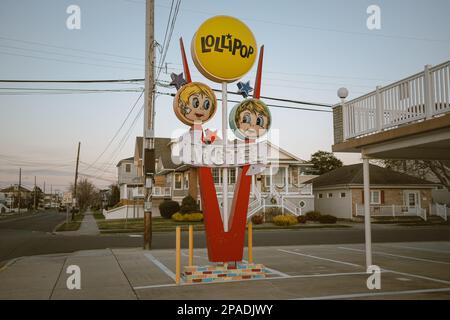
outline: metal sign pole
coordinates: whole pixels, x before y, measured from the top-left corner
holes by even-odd
[[[224,158],[224,163],[226,163],[227,147],[227,128],[228,124],[227,122],[228,118],[227,105],[227,83],[223,81],[222,86],[222,132],[224,152],[223,156]],[[223,188],[222,192],[223,194],[222,217],[225,232],[229,231],[228,221],[229,223],[228,200],[228,168],[224,166],[222,177]]]

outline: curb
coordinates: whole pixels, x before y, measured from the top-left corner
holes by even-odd
[[[57,231],[56,230],[65,223],[66,223],[66,221],[62,221],[62,222],[56,225],[53,229],[51,233],[54,235],[57,235]]]
[[[10,266],[16,262],[17,261],[21,259],[21,257],[17,257],[19,258],[14,258],[6,262],[6,264],[5,264],[1,267],[0,268],[0,272],[4,271],[5,270]]]

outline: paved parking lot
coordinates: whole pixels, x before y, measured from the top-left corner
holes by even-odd
[[[18,259],[0,272],[0,299],[29,298],[52,299],[256,299],[450,299],[450,242],[409,242],[407,243],[395,243],[373,244],[373,262],[382,269],[380,290],[369,290],[366,285],[368,274],[366,274],[364,248],[362,244],[264,247],[254,248],[254,260],[272,269],[272,277],[268,279],[210,284],[183,284],[177,287],[174,280],[175,264],[175,250],[164,250],[144,251],[140,249],[123,249],[83,251],[67,255],[36,256]],[[78,265],[81,269],[81,290],[67,290],[66,281],[69,276],[66,272],[68,265]],[[197,249],[194,254],[194,264],[207,265],[206,249]],[[183,250],[182,263],[187,264],[187,252]]]

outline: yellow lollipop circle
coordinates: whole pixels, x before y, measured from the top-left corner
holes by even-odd
[[[215,82],[233,82],[241,78],[252,68],[257,56],[257,44],[254,36],[250,29],[241,21],[233,17],[227,16],[215,16],[205,21],[199,28],[194,36],[191,45],[191,52],[194,63],[199,71],[208,79]]]

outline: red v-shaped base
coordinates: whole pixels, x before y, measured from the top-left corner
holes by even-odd
[[[231,227],[228,232],[224,232],[223,222],[222,220],[211,168],[203,167],[199,167],[199,180],[204,218],[205,230],[207,241],[208,257],[211,262],[232,262],[241,261],[243,257],[243,253],[245,237],[245,232],[251,183],[251,176],[246,175],[250,165],[246,165],[239,169],[233,200],[230,213],[229,224]]]

